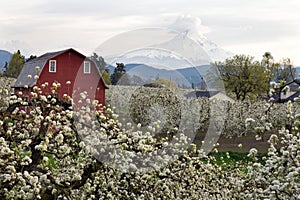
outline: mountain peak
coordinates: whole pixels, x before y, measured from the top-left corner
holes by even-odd
[[[202,24],[202,22],[200,18],[194,16],[188,15],[180,15],[174,23],[169,26],[169,28],[173,29],[173,30],[178,32],[180,35],[185,36],[191,39],[204,49],[211,61],[222,61],[231,56],[234,54],[221,48],[215,43],[207,38],[204,34],[209,33],[210,29]]]
[[[107,57],[103,57],[111,63],[122,62],[125,64],[145,64],[151,66],[155,66],[159,68],[178,69],[195,66],[207,65],[215,61],[222,61],[233,54],[221,48],[215,43],[204,36],[203,34],[208,33],[209,29],[203,25],[199,18],[188,15],[183,15],[178,17],[176,21],[165,29],[145,29],[128,32],[115,37],[108,43],[113,44],[118,44],[122,41],[129,41],[135,38],[134,43],[130,42],[124,46],[124,50],[114,53],[109,53]],[[121,48],[111,48],[111,44],[108,48],[113,50]]]

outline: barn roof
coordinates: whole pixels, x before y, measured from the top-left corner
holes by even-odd
[[[83,56],[83,55],[71,48],[65,50],[54,52],[50,52],[42,55],[25,63],[13,87],[25,87],[26,85],[29,87],[33,87],[36,82],[36,79],[34,79],[34,76],[37,75],[39,76],[45,65],[48,60],[57,56],[61,54],[71,50],[74,51]],[[37,73],[36,69],[37,65],[39,67],[39,71]],[[28,75],[31,75],[31,78],[28,78]]]
[[[221,91],[193,91],[185,95],[188,98],[197,98],[204,97],[209,98],[214,96],[220,92]]]

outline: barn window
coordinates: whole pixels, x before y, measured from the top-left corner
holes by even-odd
[[[49,72],[56,72],[56,60],[50,60],[49,63]]]
[[[84,73],[86,74],[90,74],[90,69],[91,71],[90,66],[90,62],[89,61],[85,61],[84,64]]]

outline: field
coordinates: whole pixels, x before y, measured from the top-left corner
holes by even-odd
[[[276,104],[255,101],[233,102],[211,101],[205,98],[195,99],[187,99],[183,96],[189,91],[178,89],[111,86],[107,93],[107,102],[110,106],[103,107],[83,94],[80,101],[86,103],[78,108],[62,102],[54,96],[46,96],[33,92],[31,102],[27,102],[15,96],[9,97],[7,91],[3,90],[2,107],[0,122],[0,182],[1,186],[0,199],[166,199],[300,199],[300,134],[299,107],[297,103]],[[4,109],[9,101],[12,112]],[[30,103],[30,108],[27,112],[22,108]]]
[[[178,124],[178,116],[180,112],[195,112],[195,109],[199,109],[199,113],[195,116],[199,118],[198,122],[188,118],[188,122],[194,122],[193,126],[198,126],[193,136],[195,144],[200,148],[202,142],[207,135],[207,131],[211,118],[215,117],[212,115],[222,115],[222,132],[220,137],[217,142],[219,143],[219,151],[223,151],[248,152],[251,148],[255,148],[262,152],[266,152],[269,146],[268,140],[272,134],[276,134],[281,127],[289,124],[287,117],[287,104],[269,104],[263,101],[243,102],[213,102],[213,104],[222,104],[218,107],[213,107],[207,98],[197,99],[186,99],[185,95],[193,90],[187,89],[166,89],[159,93],[157,89],[140,87],[122,86],[111,86],[107,93],[107,103],[115,107],[117,113],[123,115],[132,119],[132,115],[128,115],[128,113],[137,112],[139,117],[143,119],[150,117],[155,118],[170,124]],[[257,133],[254,126],[261,126],[267,122],[272,122],[272,128],[267,126],[262,139],[257,139]],[[246,119],[254,119],[256,125],[252,124],[251,128],[247,128]],[[159,115],[151,116],[151,106],[153,106],[154,113],[159,113],[159,110],[164,112]],[[293,108],[296,113],[299,111],[300,107],[296,104]],[[157,95],[166,95],[165,100]],[[168,104],[160,103],[168,100]],[[168,107],[168,110],[164,110],[163,107]],[[158,110],[155,110],[157,105],[159,105]],[[270,108],[268,113],[264,112]],[[168,120],[163,121],[167,116]],[[242,143],[242,148],[238,147]]]

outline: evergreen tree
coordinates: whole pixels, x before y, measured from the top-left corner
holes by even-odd
[[[192,87],[191,85],[192,89],[195,89],[195,85],[192,81]]]
[[[26,59],[26,62],[30,61],[38,57],[35,55],[30,55],[30,57]]]
[[[122,79],[120,78],[124,79],[124,77],[122,77],[126,74],[125,65],[122,63],[117,63],[116,62],[117,66],[114,70],[113,74],[111,76],[111,81],[112,85],[117,85],[117,83]]]
[[[21,53],[19,49],[17,52],[13,54],[8,66],[5,73],[5,76],[17,78],[23,67],[25,62],[25,58]]]

